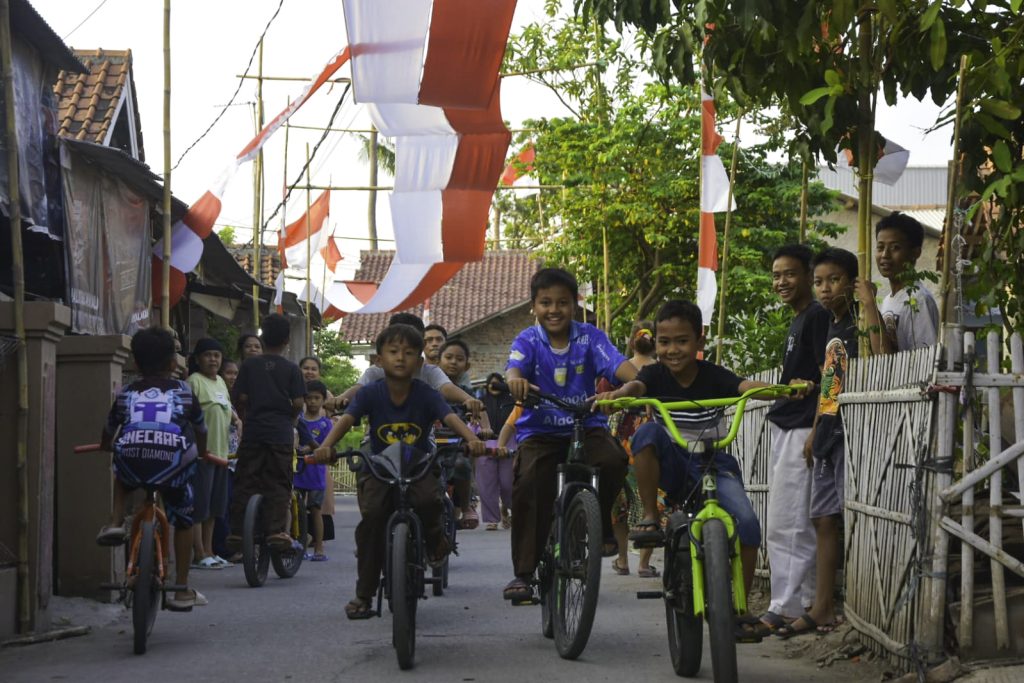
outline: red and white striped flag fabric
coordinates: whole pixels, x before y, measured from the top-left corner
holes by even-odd
[[[533,143],[529,143],[518,153],[511,163],[508,164],[502,174],[500,182],[504,186],[512,186],[519,180],[530,175],[534,170],[534,164],[536,156],[536,151]]]
[[[248,143],[227,165],[209,189],[190,208],[181,221],[174,224],[171,235],[172,243],[170,278],[170,298],[172,306],[179,300],[184,291],[186,283],[185,275],[195,269],[203,253],[203,240],[208,237],[221,210],[221,199],[229,183],[243,163],[254,159],[267,140],[342,66],[350,59],[350,49],[346,47],[335,55],[289,104]],[[152,274],[153,282],[152,296],[153,306],[159,305],[162,298],[162,267],[163,247],[162,240],[154,246]]]
[[[346,25],[352,49],[353,88],[356,101],[368,104],[369,113],[380,133],[395,140],[396,164],[394,188],[390,199],[397,253],[373,298],[365,305],[353,295],[344,300],[327,297],[341,311],[369,313],[405,309],[423,301],[452,277],[467,261],[481,260],[493,192],[505,166],[505,157],[511,137],[501,118],[498,69],[503,58],[516,0],[344,0]]]
[[[319,250],[321,241],[320,234],[329,217],[330,197],[330,192],[325,190],[310,206],[309,211],[304,213],[299,219],[285,227],[284,232],[279,236],[278,250],[281,256],[282,268],[306,269],[307,265],[307,251],[311,254]],[[307,246],[307,236],[310,242]]]
[[[700,198],[701,209],[699,231],[696,303],[701,311],[704,325],[709,326],[714,312],[717,295],[716,273],[718,266],[718,255],[714,213],[735,209],[735,201],[729,203],[729,179],[723,164],[716,152],[723,139],[717,132],[715,106],[711,97],[702,90],[701,121],[701,146],[702,182]]]

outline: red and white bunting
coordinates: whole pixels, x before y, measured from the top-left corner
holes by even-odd
[[[170,305],[177,303],[185,289],[186,281],[185,275],[195,269],[203,253],[203,240],[208,237],[221,210],[221,199],[227,186],[242,164],[253,159],[269,138],[350,58],[350,49],[346,47],[335,55],[303,89],[296,98],[269,123],[229,162],[210,188],[190,208],[182,219],[173,225],[171,234],[172,244],[170,279]],[[153,288],[152,300],[154,306],[160,305],[162,297],[162,271],[163,245],[162,240],[154,246],[152,270]]]
[[[701,209],[699,231],[696,303],[701,311],[704,325],[709,327],[714,311],[718,292],[716,274],[718,263],[717,238],[713,213],[735,209],[735,201],[729,206],[729,179],[723,164],[716,152],[723,139],[717,132],[715,106],[711,97],[702,90],[701,122],[702,182],[700,200]]]

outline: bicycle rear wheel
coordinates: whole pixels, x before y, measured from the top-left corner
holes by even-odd
[[[672,535],[665,553],[665,570],[663,576],[667,629],[671,662],[676,675],[693,678],[699,671],[701,666],[703,641],[703,619],[695,614],[693,602],[693,580],[689,538],[688,534],[683,534],[679,540]],[[675,533],[670,524],[670,535]]]
[[[713,674],[716,683],[732,682],[737,680],[736,644],[735,639],[735,615],[732,590],[732,571],[729,548],[729,541],[725,526],[720,519],[710,519],[703,524],[702,539],[704,551],[704,585]]]
[[[246,506],[243,525],[243,567],[246,580],[251,587],[261,587],[267,578],[270,560],[270,551],[266,543],[261,510],[263,496],[259,494],[253,494],[249,499]]]
[[[543,637],[550,639],[554,637],[553,614],[553,608],[554,600],[552,563],[554,540],[552,535],[549,539],[537,568],[538,586],[539,599],[541,604],[542,628]]]
[[[392,618],[393,622],[393,645],[395,649],[400,669],[405,670],[412,668],[415,654],[415,623],[417,595],[415,589],[415,568],[411,561],[411,536],[408,524],[400,521],[392,530],[390,572]]]
[[[134,641],[134,653],[140,655],[146,653],[147,639],[152,630],[160,604],[161,592],[155,566],[155,534],[153,521],[145,521],[141,525],[137,564],[137,571],[133,588],[132,604]]]
[[[291,578],[296,574],[304,559],[305,545],[307,533],[307,524],[304,498],[293,491],[291,502],[291,513],[293,518],[289,526],[289,533],[293,539],[293,549],[289,552],[283,552],[271,551],[270,555],[274,570],[278,577],[284,579]]]
[[[577,493],[570,502],[565,521],[565,533],[560,550],[560,555],[554,558],[554,571],[552,616],[555,645],[560,656],[566,659],[575,659],[582,653],[589,638],[596,610],[600,583],[602,526],[600,519],[600,509],[596,496],[590,491],[584,490]]]

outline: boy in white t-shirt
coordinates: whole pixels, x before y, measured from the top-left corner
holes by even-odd
[[[878,272],[890,282],[890,293],[877,306],[875,288],[872,282],[857,280],[858,299],[863,305],[870,333],[872,352],[876,354],[910,350],[932,346],[938,341],[939,313],[935,298],[922,282],[908,283],[904,282],[906,268],[913,267],[921,253],[924,234],[923,228],[917,220],[901,212],[894,212],[876,223],[876,241],[875,258]]]

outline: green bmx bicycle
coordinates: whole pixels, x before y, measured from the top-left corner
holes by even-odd
[[[664,598],[669,646],[673,668],[678,676],[693,677],[700,671],[703,645],[703,620],[708,622],[713,676],[716,683],[735,682],[737,678],[735,619],[747,611],[739,540],[734,519],[718,502],[714,454],[728,445],[736,438],[747,401],[751,399],[774,399],[789,395],[803,387],[775,385],[750,390],[738,397],[692,401],[664,402],[649,398],[625,398],[597,403],[619,409],[649,406],[657,410],[673,439],[701,461],[702,480],[699,485],[682,488],[691,491],[683,500],[670,500],[670,513],[666,535],[663,580],[663,591],[637,593],[639,598]],[[722,411],[733,405],[735,409],[728,433],[721,439],[703,439],[691,444],[679,433],[669,411],[718,409]]]

